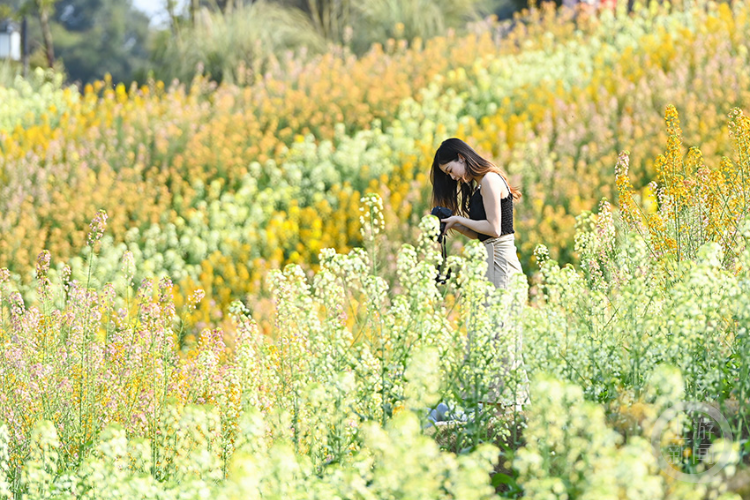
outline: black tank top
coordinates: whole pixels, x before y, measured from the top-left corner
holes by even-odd
[[[503,179],[509,192],[508,196],[500,200],[501,218],[501,231],[500,235],[514,234],[513,219],[513,197],[507,182]],[[470,200],[469,213],[469,218],[473,220],[487,220],[485,209],[483,203],[483,197],[478,186]],[[477,233],[479,241],[484,241],[492,237],[481,233]]]

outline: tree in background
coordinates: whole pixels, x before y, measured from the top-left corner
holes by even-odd
[[[170,22],[170,27],[172,31],[173,35],[177,35],[177,31],[179,22],[178,18],[176,14],[176,0],[165,0],[165,6]]]
[[[115,81],[130,82],[141,68],[149,62],[148,39],[150,34],[148,17],[132,7],[131,0],[0,0],[0,5],[5,7],[17,19],[25,15],[33,16],[39,19],[39,23],[29,23],[29,42],[31,51],[30,66],[52,67],[57,71],[64,72],[69,82],[87,83],[103,77],[106,73],[110,73]]]
[[[55,60],[53,40],[50,25],[50,12],[54,6],[54,0],[30,0],[26,3],[32,5],[38,16],[40,23],[48,67],[53,69]]]
[[[0,0],[0,11],[2,11],[2,18],[12,18],[19,20],[25,16],[35,16],[39,21],[37,40],[41,40],[45,62],[47,67],[51,68],[55,67],[55,55],[52,32],[50,24],[50,14],[54,7],[55,0]]]
[[[130,0],[58,0],[55,4],[56,45],[59,57],[63,60],[69,81],[86,83],[103,78],[106,73],[111,74],[114,81],[130,82],[148,63],[149,20],[146,15],[133,8]]]

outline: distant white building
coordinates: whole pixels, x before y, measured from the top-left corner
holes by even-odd
[[[20,29],[17,23],[7,19],[5,20],[0,20],[0,60],[5,59],[9,59],[17,61],[21,61],[21,36]]]

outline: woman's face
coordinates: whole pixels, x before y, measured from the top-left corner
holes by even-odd
[[[455,181],[466,183],[468,183],[470,179],[466,167],[465,160],[460,155],[457,159],[445,164],[439,165],[439,167],[445,174],[449,176]]]

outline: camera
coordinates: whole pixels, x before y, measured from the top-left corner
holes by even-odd
[[[440,233],[437,241],[441,243],[443,239],[446,223],[442,222],[442,219],[444,219],[452,216],[452,211],[445,207],[437,206],[432,209],[431,214],[432,215],[436,216],[441,220],[440,224]]]

